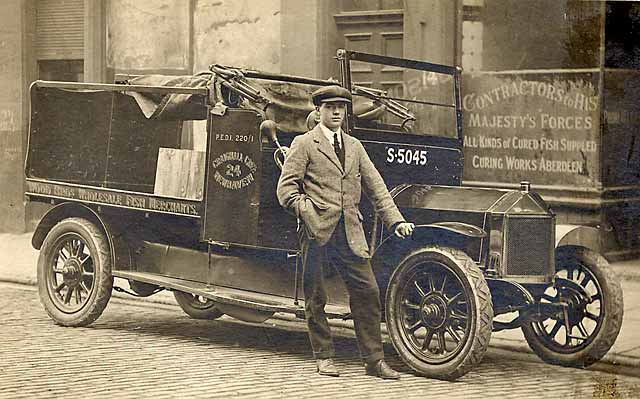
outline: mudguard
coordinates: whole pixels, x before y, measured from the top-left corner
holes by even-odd
[[[555,230],[555,249],[567,245],[584,247],[598,253],[602,253],[602,233],[601,228],[581,225],[561,224],[557,224]]]
[[[42,218],[38,224],[32,237],[32,246],[36,249],[40,249],[48,233],[57,223],[66,218],[75,217],[82,217],[92,222],[103,231],[108,240],[112,257],[112,263],[114,270],[132,270],[133,266],[133,258],[131,255],[130,250],[122,235],[118,233],[110,223],[93,209],[85,205],[71,202],[66,202],[57,205],[49,210]]]
[[[442,245],[465,250],[466,244],[471,240],[477,240],[486,237],[486,232],[480,228],[476,226],[460,222],[438,222],[433,224],[416,225],[411,237],[406,239],[400,239],[391,234],[384,238],[375,249],[372,259],[372,264],[377,265],[384,263],[392,265],[396,265],[406,253],[414,249],[428,245]]]

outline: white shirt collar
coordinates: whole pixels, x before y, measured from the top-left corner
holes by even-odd
[[[322,131],[325,136],[329,141],[332,146],[334,145],[334,134],[337,133],[338,141],[338,142],[342,148],[342,132],[341,127],[339,127],[337,132],[335,132],[331,130],[323,124],[319,122],[319,125]]]

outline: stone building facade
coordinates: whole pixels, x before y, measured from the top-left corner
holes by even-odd
[[[3,90],[0,94],[0,227],[0,232],[18,232],[31,229],[44,208],[23,202],[23,168],[29,116],[29,83],[36,79],[111,82],[117,74],[191,74],[208,68],[213,63],[321,78],[335,77],[339,74],[333,56],[341,48],[462,66],[465,143],[465,185],[517,187],[520,180],[530,180],[556,210],[560,222],[600,226],[603,250],[613,256],[632,253],[640,247],[635,227],[640,209],[640,141],[637,137],[638,69],[636,35],[640,34],[640,7],[632,2],[549,0],[526,2],[509,0],[55,0],[5,0],[0,3],[0,65]],[[383,88],[390,83],[383,72],[361,83]],[[436,90],[433,82],[420,89]],[[191,139],[197,145],[196,128]]]

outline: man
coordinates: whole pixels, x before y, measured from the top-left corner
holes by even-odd
[[[340,376],[333,362],[334,349],[329,325],[324,310],[327,299],[324,283],[323,268],[332,264],[346,284],[360,353],[365,362],[367,374],[386,379],[397,379],[401,376],[384,362],[380,328],[381,316],[379,291],[369,260],[371,255],[365,238],[359,206],[362,189],[381,216],[387,228],[392,229],[398,237],[406,238],[411,235],[414,225],[406,222],[395,205],[382,178],[369,158],[360,141],[342,131],[341,126],[346,113],[346,104],[351,102],[351,92],[339,86],[326,86],[315,91],[311,97],[320,117],[320,122],[314,129],[294,139],[283,166],[277,189],[277,195],[281,206],[294,212],[302,223],[300,231],[300,243],[304,270],[303,277],[306,316],[310,340],[316,360],[317,370],[321,375]]]

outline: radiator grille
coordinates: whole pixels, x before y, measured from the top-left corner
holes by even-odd
[[[553,240],[552,231],[552,218],[530,217],[507,217],[506,236],[505,238],[506,250],[507,275],[524,276],[539,276],[554,272],[550,269],[552,266],[551,261]]]

